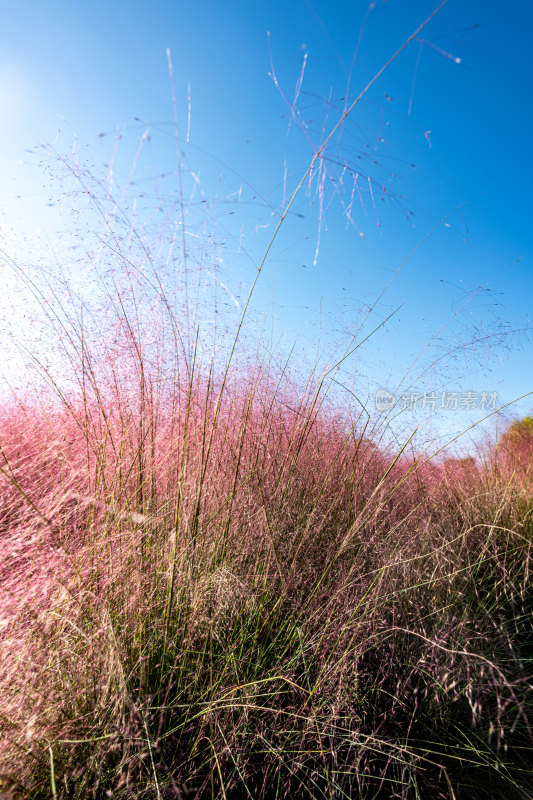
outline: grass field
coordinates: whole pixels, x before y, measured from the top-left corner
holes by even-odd
[[[242,375],[218,375],[176,354],[173,388],[159,380],[132,320],[122,319],[131,353],[106,365],[107,382],[100,381],[80,331],[71,337],[78,354],[79,392],[43,401],[29,395],[4,404],[1,423],[1,584],[2,639],[0,775],[15,797],[371,797],[530,798],[533,629],[530,577],[532,529],[532,436],[508,436],[480,460],[429,461],[376,447],[361,415],[350,420],[327,401],[322,377],[313,373],[301,394],[266,360]]]
[[[35,377],[3,396],[0,422],[0,798],[80,798],[369,799],[525,800],[533,797],[533,592],[530,579],[533,529],[533,427],[526,419],[468,458],[417,453],[409,435],[392,449],[382,435],[387,423],[339,402],[330,377],[357,340],[326,367],[295,368],[243,333],[250,300],[269,253],[268,245],[243,308],[217,357],[190,288],[161,275],[154,239],[116,206],[107,215],[81,168],[61,162],[104,229],[97,250],[84,238],[79,241],[95,280],[87,298],[59,267],[35,272],[8,257],[5,262],[39,310],[33,334],[13,338],[19,356]],[[325,138],[280,217],[274,240],[296,196],[366,89]]]

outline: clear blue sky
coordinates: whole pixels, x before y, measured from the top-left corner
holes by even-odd
[[[369,331],[402,303],[402,308],[362,349],[353,363],[360,393],[370,399],[378,388],[392,388],[430,340],[418,366],[429,365],[453,347],[458,350],[415,384],[423,389],[497,391],[502,405],[532,390],[533,347],[527,333],[531,301],[531,49],[532,9],[529,3],[506,4],[498,0],[451,0],[378,81],[346,123],[332,150],[326,187],[327,203],[317,263],[313,266],[319,206],[302,192],[273,248],[255,299],[255,309],[272,308],[275,328],[302,342],[314,342],[320,327],[326,346],[355,326],[395,270],[441,218],[447,218],[418,249],[376,307],[364,331]],[[289,121],[288,110],[271,76],[270,53],[280,87],[292,101],[304,57],[308,56],[298,106],[314,144],[336,123],[347,95],[351,100],[436,5],[422,0],[369,2],[198,0],[191,2],[36,2],[0,2],[0,208],[19,233],[45,224],[47,199],[40,172],[25,150],[57,139],[57,150],[68,152],[75,134],[98,169],[111,157],[117,130],[124,134],[116,164],[118,173],[126,176],[142,132],[151,126],[152,179],[161,170],[175,170],[176,155],[172,137],[173,113],[166,50],[171,49],[181,140],[188,167],[199,175],[206,197],[217,198],[221,229],[237,237],[243,224],[250,258],[235,261],[235,279],[231,287],[240,303],[267,242],[266,233],[251,234],[255,224],[272,224],[282,202],[285,165],[288,191],[303,173],[312,153],[305,134]],[[434,432],[451,435],[465,425],[465,414],[445,412],[432,424]],[[348,227],[346,212],[356,171],[362,200],[355,193]],[[516,407],[516,415],[533,408],[531,397]],[[187,144],[189,86],[191,99],[190,136]],[[343,164],[347,164],[342,195],[339,182]],[[224,278],[232,282],[231,264]]]

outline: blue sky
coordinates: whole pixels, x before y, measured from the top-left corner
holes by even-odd
[[[451,0],[376,83],[347,120],[330,150],[318,258],[313,265],[320,215],[318,200],[301,192],[271,252],[255,296],[252,315],[268,309],[270,324],[311,354],[320,333],[325,351],[353,332],[396,269],[419,246],[369,316],[363,335],[402,307],[354,357],[340,379],[370,402],[377,388],[394,389],[412,364],[429,369],[418,381],[418,368],[410,374],[420,390],[497,392],[501,405],[531,391],[532,342],[528,334],[531,292],[531,171],[530,36],[533,14],[529,3],[509,5],[497,0]],[[97,172],[110,159],[118,132],[123,136],[115,163],[118,183],[125,180],[141,135],[150,128],[150,147],[144,149],[137,176],[147,180],[176,168],[173,110],[166,51],[172,54],[175,93],[184,164],[199,177],[204,192],[219,213],[219,236],[227,236],[224,280],[241,305],[283,202],[284,174],[286,198],[303,173],[313,153],[307,137],[290,116],[279,89],[292,101],[305,57],[305,68],[297,109],[315,147],[338,120],[338,114],[436,6],[428,2],[326,2],[322,0],[197,2],[38,2],[0,3],[0,208],[17,236],[58,223],[47,207],[48,190],[29,148],[54,141],[58,152],[70,152],[74,136]],[[482,415],[447,411],[428,421],[431,432],[448,437]],[[245,236],[248,258],[235,252],[238,236]],[[517,416],[533,408],[531,396],[516,406]],[[350,210],[351,224],[346,219],[355,174],[359,178]],[[422,414],[416,411],[411,418],[419,425]]]

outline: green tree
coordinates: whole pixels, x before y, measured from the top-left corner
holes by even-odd
[[[497,446],[497,453],[503,455],[513,464],[526,468],[533,463],[533,416],[527,415],[523,419],[512,422],[507,431],[503,433]]]

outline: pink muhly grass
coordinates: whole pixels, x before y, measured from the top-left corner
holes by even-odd
[[[510,433],[478,460],[428,458],[409,450],[410,438],[394,451],[386,449],[368,415],[348,413],[330,392],[328,379],[358,345],[353,342],[333,368],[308,368],[303,380],[290,379],[291,360],[277,367],[272,351],[246,339],[249,304],[277,233],[301,188],[317,178],[320,227],[323,223],[328,146],[390,60],[322,138],[299,184],[284,206],[234,327],[220,346],[218,327],[206,329],[188,270],[175,281],[157,266],[168,237],[138,230],[119,203],[105,216],[95,188],[79,165],[60,162],[104,218],[106,233],[85,250],[98,290],[93,304],[77,294],[65,274],[42,274],[40,284],[15,261],[10,265],[35,301],[51,352],[15,342],[36,373],[34,387],[15,392],[0,416],[0,778],[15,797],[157,797],[290,798],[526,796],[532,749],[531,546],[532,520],[530,440]],[[188,266],[178,139],[183,261]],[[433,13],[392,58],[419,33]]]
[[[55,771],[66,787],[132,787],[156,778],[167,791],[211,774],[229,790],[234,783],[230,754],[242,751],[239,774],[257,790],[256,755],[236,738],[228,752],[224,745],[260,706],[276,731],[278,715],[289,712],[294,736],[300,737],[301,756],[318,748],[316,767],[333,787],[341,785],[330,758],[358,757],[361,764],[349,779],[364,792],[377,780],[370,765],[377,757],[392,770],[396,759],[394,725],[417,724],[417,706],[452,701],[470,706],[473,723],[480,725],[486,705],[498,741],[505,742],[505,704],[513,703],[515,727],[526,712],[516,684],[490,656],[497,639],[497,606],[479,617],[469,576],[500,574],[505,597],[519,591],[529,546],[513,482],[495,484],[489,466],[449,461],[431,468],[385,454],[312,392],[304,398],[288,394],[259,368],[240,381],[227,383],[225,398],[217,403],[216,379],[194,380],[174,396],[158,397],[147,376],[144,399],[119,395],[52,408],[11,407],[2,420],[2,536],[3,712],[7,725],[2,754],[2,773],[17,775],[20,785],[38,790],[44,743],[53,743]],[[205,772],[209,749],[174,762],[165,731],[176,724],[181,732],[173,747],[189,739],[199,747],[209,721],[218,752],[214,773]],[[256,652],[259,671],[224,660],[215,668],[214,651],[225,641],[226,654]],[[206,717],[190,695],[190,715],[167,706],[172,697],[189,697],[189,684],[211,709]],[[147,725],[151,733],[155,774],[142,779]],[[417,759],[431,767],[411,744],[405,746],[402,759],[415,777]],[[85,778],[76,764],[82,752],[92,752]],[[248,736],[268,736],[259,716]],[[504,706],[489,712],[492,697],[501,697]],[[397,700],[388,699],[392,680],[397,682]],[[277,644],[265,663],[270,635]],[[408,714],[404,701],[420,697]],[[261,755],[268,775],[270,755]],[[300,727],[302,713],[311,721]]]

